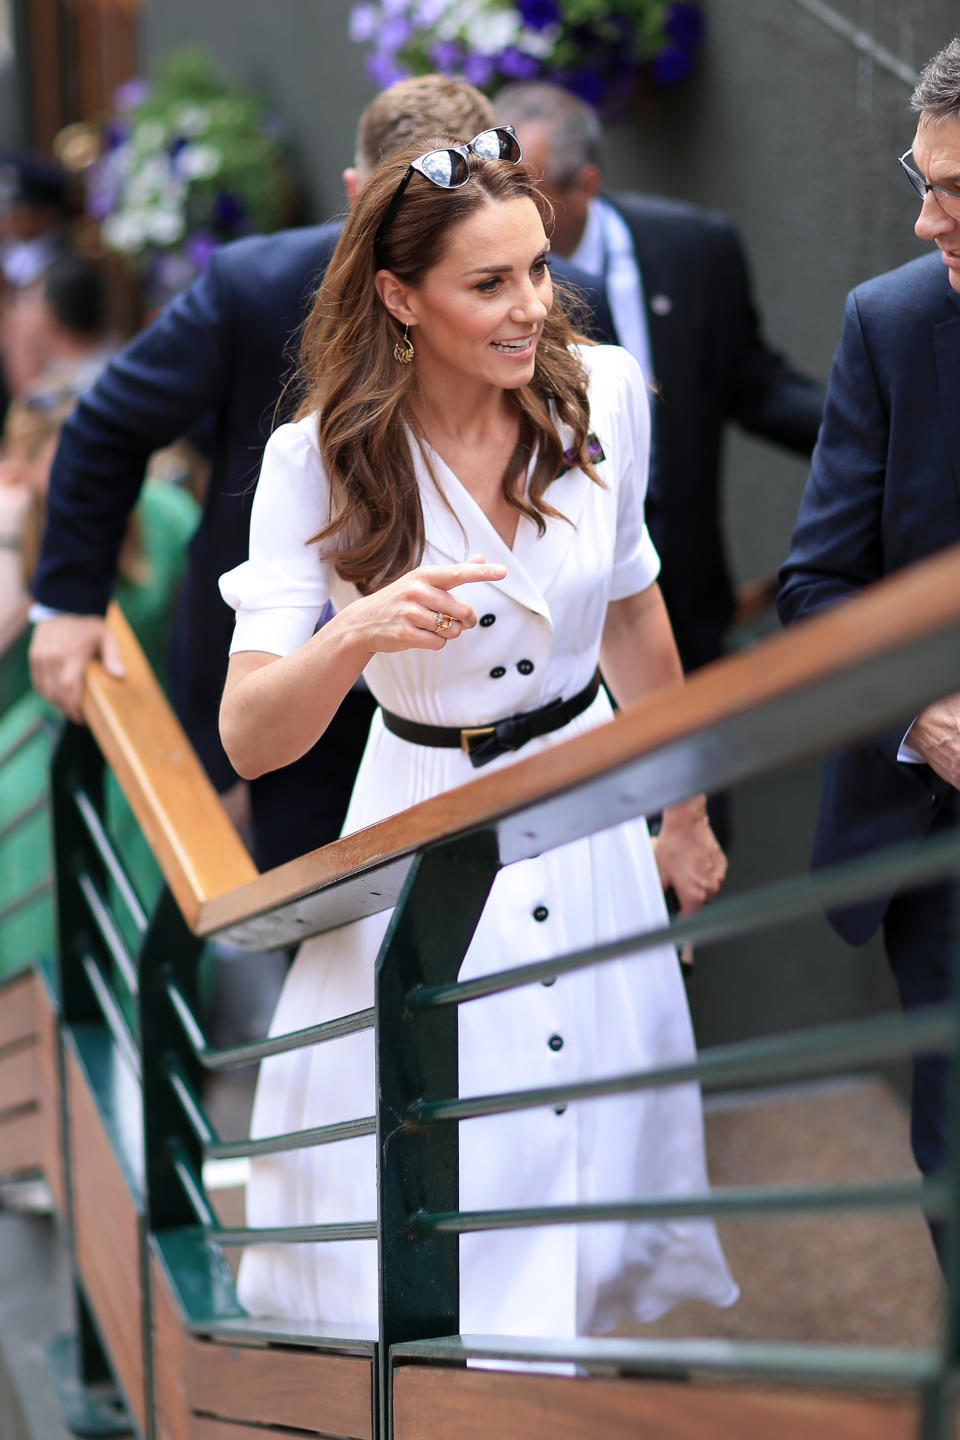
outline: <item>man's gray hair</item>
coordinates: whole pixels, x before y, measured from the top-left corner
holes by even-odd
[[[566,189],[586,164],[601,164],[603,133],[599,118],[590,106],[567,90],[546,82],[509,84],[494,97],[499,123],[511,123],[519,127],[526,123],[542,124],[549,133],[548,154],[545,179],[561,190]]]
[[[960,34],[928,61],[921,71],[910,101],[913,110],[922,113],[934,122],[941,122],[960,115]]]

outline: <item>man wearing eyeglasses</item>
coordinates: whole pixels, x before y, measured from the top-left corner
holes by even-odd
[[[824,418],[787,560],[781,572],[780,614],[785,623],[806,615],[960,539],[960,35],[925,65],[910,101],[919,118],[912,148],[899,163],[922,203],[914,231],[936,251],[857,287],[847,299],[840,342],[829,381]],[[955,823],[960,806],[960,694],[928,706],[910,723],[826,761],[813,861],[817,866],[857,857],[879,846],[914,841]],[[955,934],[954,888],[943,884],[918,893],[888,894],[830,916],[836,929],[850,944],[864,944],[882,922],[885,946],[904,1008],[911,1009],[947,999]],[[943,1162],[946,1079],[944,1059],[929,1056],[914,1065],[912,1140],[917,1163],[924,1174],[938,1170]]]

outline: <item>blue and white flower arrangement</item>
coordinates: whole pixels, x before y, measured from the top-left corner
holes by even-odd
[[[645,79],[655,88],[667,88],[681,81],[691,69],[705,24],[699,4],[668,0],[356,0],[350,14],[350,37],[370,47],[366,63],[369,76],[381,89],[407,76],[432,72],[461,75],[489,94],[512,80],[547,80],[564,86],[607,114],[614,114]]]
[[[224,79],[203,52],[188,49],[169,58],[154,83],[138,79],[121,86],[114,96],[115,110],[101,131],[99,156],[83,172],[87,214],[97,223],[103,248],[125,256],[147,275],[147,285],[160,298],[183,288],[204,270],[215,247],[247,233],[271,231],[289,220],[292,188],[288,158],[272,119],[260,101],[240,93]]]

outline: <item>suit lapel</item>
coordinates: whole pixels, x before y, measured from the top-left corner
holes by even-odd
[[[669,364],[676,327],[674,321],[676,306],[676,269],[671,248],[661,224],[654,223],[654,217],[637,212],[642,203],[639,197],[631,196],[629,205],[616,194],[606,194],[604,198],[613,206],[629,229],[642,285],[644,316],[646,322],[655,383],[662,383],[664,370]]]

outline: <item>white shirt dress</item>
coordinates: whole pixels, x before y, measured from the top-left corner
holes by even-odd
[[[481,624],[441,649],[374,655],[363,674],[381,706],[418,722],[446,726],[479,725],[577,694],[595,673],[607,603],[642,591],[655,580],[660,565],[642,516],[649,447],[648,410],[639,366],[618,347],[582,347],[589,378],[590,430],[601,443],[603,488],[572,467],[550,484],[546,498],[566,519],[547,519],[544,537],[521,515],[512,550],[438,455],[431,455],[432,478],[415,447],[426,536],[423,564],[450,564],[478,554],[508,567],[505,580],[461,587]],[[461,1238],[461,1332],[566,1336],[610,1329],[624,1313],[649,1322],[687,1296],[729,1306],[738,1293],[708,1219],[521,1229]],[[690,1085],[465,1122],[460,1127],[460,1202],[464,1210],[630,1198],[636,1194],[698,1192],[707,1186],[699,1089]],[[478,1094],[632,1071],[689,1059],[695,1048],[676,952],[666,946],[644,955],[460,1007],[460,1094]],[[638,819],[500,871],[459,974],[465,979],[663,924],[665,907],[645,822]],[[337,611],[358,597],[311,540],[328,518],[328,488],[312,417],[280,427],[267,444],[253,506],[249,560],[221,578],[221,593],[238,614],[232,650],[288,654],[309,639],[328,600]],[[241,1261],[240,1300],[252,1314],[377,1326],[377,1255],[374,1241],[250,1246]],[[375,1140],[363,1137],[337,1144],[255,1159],[246,1198],[249,1225],[273,1226],[374,1219],[376,1212]],[[371,1114],[375,1109],[373,1034],[367,1032],[262,1061],[251,1132],[262,1137]],[[373,1005],[374,962],[390,915],[380,913],[304,942],[280,997],[270,1033],[285,1033]],[[461,750],[422,747],[389,733],[376,712],[343,830],[348,834],[477,776]],[[612,718],[602,689],[588,709],[564,727],[492,763],[512,765]]]

